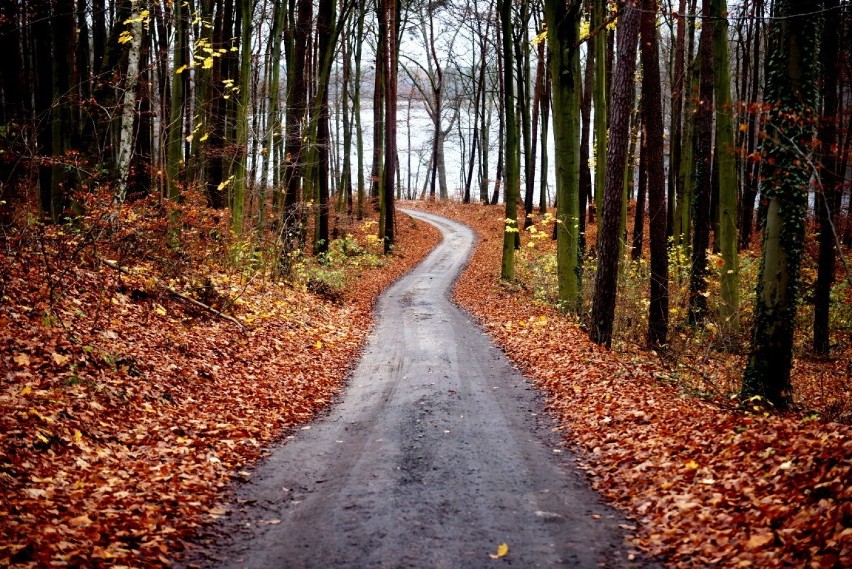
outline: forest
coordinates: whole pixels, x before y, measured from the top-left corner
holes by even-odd
[[[852,561],[852,259],[852,2],[835,0],[0,0],[0,295],[0,563],[16,566],[169,566],[193,547],[210,523],[228,515],[229,483],[242,480],[285,434],[302,427],[340,396],[372,329],[378,296],[441,242],[438,229],[401,211],[400,207],[439,214],[471,226],[478,242],[453,296],[540,391],[594,488],[626,516],[636,551],[672,566],[848,566]]]

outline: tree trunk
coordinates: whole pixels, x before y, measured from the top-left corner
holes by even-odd
[[[579,38],[579,22],[581,2],[565,2],[561,0],[546,0],[544,4],[545,19],[548,27],[548,50],[554,107],[561,110],[553,116],[556,165],[557,222],[557,276],[559,292],[559,301],[564,311],[579,312],[581,296],[579,253],[579,230],[580,124],[580,109],[581,81],[579,51],[576,46]]]
[[[636,204],[634,214],[634,221],[630,255],[632,261],[637,261],[641,258],[643,245],[646,193],[648,184],[647,163],[647,137],[646,128],[644,124],[644,117],[641,118],[642,123],[640,127],[641,132],[640,137],[639,170],[638,180],[639,184],[636,193]],[[643,98],[641,105],[642,113],[644,116],[646,104]],[[644,39],[643,39],[641,45],[644,50]],[[645,73],[643,69],[643,82]]]
[[[646,141],[645,149],[649,214],[651,270],[647,342],[650,348],[663,347],[667,342],[669,316],[668,263],[666,229],[665,176],[663,156],[664,152],[663,118],[661,96],[659,56],[655,26],[656,6],[655,0],[643,0],[641,56],[643,69],[642,84],[643,118]]]
[[[362,75],[361,68],[362,48],[364,33],[364,21],[366,9],[366,0],[359,0],[358,7],[354,55],[355,64],[353,110],[355,125],[357,164],[357,211],[356,216],[359,221],[363,218],[365,211],[365,187],[366,183],[364,173],[363,131],[361,125],[361,79]]]
[[[824,0],[824,6],[827,11],[820,50],[822,73],[822,113],[818,136],[821,167],[818,189],[815,197],[819,223],[819,259],[814,303],[813,348],[817,354],[828,354],[830,350],[830,339],[829,316],[831,287],[834,281],[836,234],[834,228],[835,213],[841,205],[842,183],[839,154],[834,147],[838,143],[837,127],[840,116],[838,93],[840,34],[839,0]]]
[[[167,186],[167,198],[177,202],[180,198],[181,171],[183,164],[183,119],[185,108],[185,90],[182,75],[189,72],[188,67],[188,62],[185,58],[186,53],[185,46],[187,30],[182,3],[174,2],[172,9],[172,16],[175,39],[173,49],[173,59],[175,68],[172,72],[171,104],[167,130],[167,157],[166,162]]]
[[[683,142],[683,108],[685,77],[685,13],[687,4],[686,0],[679,0],[677,18],[674,67],[672,73],[671,106],[671,119],[670,126],[671,140],[669,165],[667,227],[667,235],[675,236],[676,218],[675,219],[676,209],[677,191]]]
[[[714,88],[716,115],[716,167],[719,179],[718,224],[718,242],[724,264],[720,268],[720,286],[721,290],[720,325],[725,335],[738,333],[740,329],[739,308],[739,268],[737,222],[737,187],[736,154],[733,123],[733,108],[730,89],[730,74],[728,60],[728,31],[727,8],[722,0],[712,0],[712,15],[715,19],[713,24]]]
[[[122,110],[122,116],[118,157],[117,163],[118,177],[118,184],[114,201],[123,202],[126,196],[132,153],[134,145],[134,123],[136,115],[136,88],[140,71],[139,67],[141,47],[143,37],[140,4],[137,0],[131,0],[131,15],[129,23],[131,36],[130,44]]]
[[[383,240],[385,254],[390,253],[394,244],[395,227],[394,186],[395,165],[397,161],[396,123],[397,93],[397,65],[398,57],[396,24],[397,20],[398,0],[382,0],[379,28],[385,48],[383,54],[382,62],[385,88],[385,162],[382,205],[383,231],[379,236]]]
[[[241,0],[241,25],[240,46],[239,105],[237,109],[236,130],[236,150],[233,189],[231,199],[232,228],[238,235],[242,232],[244,220],[245,194],[248,183],[247,161],[248,155],[248,122],[250,114],[251,94],[251,57],[252,47],[251,43],[253,7],[253,0]]]
[[[711,0],[702,0],[702,23],[699,45],[700,77],[699,88],[699,100],[696,115],[697,157],[696,186],[692,215],[693,223],[689,301],[689,322],[694,325],[703,323],[707,315],[708,305],[707,278],[708,274],[707,259],[707,250],[710,244],[710,214],[713,120],[714,107],[713,102],[714,81],[713,68],[713,31],[714,23],[711,17]]]
[[[812,173],[806,164],[810,157],[806,154],[813,137],[812,123],[816,115],[812,103],[818,100],[817,79],[819,67],[816,60],[819,37],[819,16],[813,12],[813,3],[805,0],[776,0],[770,32],[765,99],[769,106],[765,141],[761,150],[764,173],[762,190],[768,201],[763,242],[763,251],[756,295],[755,313],[750,356],[744,372],[741,397],[759,396],[780,410],[790,405],[792,396],[790,380],[794,329],[807,208],[807,191]]]
[[[520,193],[519,127],[515,115],[515,96],[512,42],[513,35],[512,4],[511,0],[498,0],[497,4],[502,30],[504,108],[506,135],[505,151],[506,173],[505,196],[505,224],[501,268],[501,279],[514,282],[515,274],[515,254],[516,240],[519,229],[517,222],[517,204]]]
[[[585,254],[586,242],[585,238],[586,228],[586,215],[588,206],[588,221],[593,223],[595,210],[593,201],[592,186],[589,146],[591,135],[591,114],[592,94],[594,86],[595,52],[593,48],[587,48],[587,58],[584,73],[582,97],[580,110],[581,116],[580,167],[579,211],[580,217],[580,249],[581,255]],[[543,138],[543,148],[546,143]]]
[[[761,29],[763,14],[763,0],[755,0],[754,7],[754,25],[753,52],[751,59],[752,66],[751,85],[747,111],[748,115],[745,155],[745,180],[741,200],[739,230],[740,240],[739,247],[746,250],[750,245],[754,221],[754,208],[758,190],[760,165],[755,148],[760,127],[760,116],[756,108],[756,104],[758,100],[760,84],[760,69]]]
[[[539,206],[539,212],[542,214],[546,213],[548,205],[548,186],[549,154],[548,149],[552,79],[548,70],[549,62],[545,67],[545,77],[541,102],[541,157],[540,172],[542,172],[540,179]],[[585,163],[588,164],[588,158]]]
[[[609,98],[607,66],[607,30],[601,29],[593,39],[593,47],[595,54],[595,73],[593,98],[594,114],[594,147],[595,169],[594,187],[595,197],[595,208],[598,218],[602,217],[603,209],[604,191],[606,180],[607,154],[608,102]],[[591,27],[598,30],[605,20],[607,2],[603,0],[593,0]]]
[[[636,0],[628,0],[624,7],[624,13],[618,36],[618,50],[619,58],[616,65],[611,102],[611,112],[606,161],[606,182],[604,196],[603,211],[599,216],[598,239],[598,262],[589,334],[592,341],[600,345],[611,347],[617,285],[618,267],[621,236],[619,231],[623,197],[624,171],[628,151],[630,115],[633,107],[634,79],[636,60],[635,56],[639,29],[640,12]]]

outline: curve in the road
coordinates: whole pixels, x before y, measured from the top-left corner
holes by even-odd
[[[272,453],[236,492],[235,511],[216,527],[220,540],[200,564],[207,566],[264,568],[325,567],[495,567],[506,563],[518,567],[618,567],[646,565],[632,556],[619,525],[625,523],[590,490],[542,412],[542,406],[529,384],[471,319],[448,299],[451,287],[467,260],[475,240],[470,228],[424,212],[408,211],[408,215],[439,227],[445,238],[424,262],[385,292],[377,306],[377,325],[340,401],[326,414]],[[488,556],[503,542],[509,545],[509,554],[497,561]]]

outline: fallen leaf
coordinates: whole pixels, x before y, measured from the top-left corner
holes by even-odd
[[[760,534],[755,534],[750,537],[746,545],[750,549],[756,549],[761,547],[773,541],[775,537],[770,533],[764,533]]]
[[[51,354],[53,360],[56,364],[61,366],[67,363],[71,359],[69,356],[65,356],[61,354],[55,352]]]
[[[498,559],[504,557],[508,554],[509,550],[508,544],[503,543],[498,546],[496,554],[489,554],[490,559]]]

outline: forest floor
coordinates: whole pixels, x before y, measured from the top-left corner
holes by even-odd
[[[296,266],[297,280],[274,282],[263,274],[262,258],[254,271],[237,272],[226,263],[240,252],[240,243],[223,244],[219,235],[228,234],[226,220],[211,220],[215,212],[184,208],[183,252],[162,245],[167,237],[158,223],[167,216],[148,203],[127,207],[105,227],[102,219],[86,220],[85,229],[62,226],[32,228],[3,236],[0,269],[0,566],[31,567],[168,566],[198,527],[224,514],[222,503],[232,480],[244,478],[248,470],[287,429],[311,418],[338,393],[370,330],[372,305],[380,292],[427,254],[439,240],[437,229],[401,217],[394,252],[388,258],[376,253],[375,221],[352,222],[338,231],[352,235],[335,243],[337,257],[324,266],[308,264]],[[245,329],[166,292],[166,285],[239,320]],[[119,260],[130,275],[113,269],[104,260]]]
[[[287,429],[311,418],[338,393],[371,325],[370,310],[379,292],[422,258],[437,241],[437,231],[400,216],[398,244],[389,260],[373,253],[375,226],[368,221],[341,226],[333,260],[324,265],[298,264],[294,282],[273,281],[264,274],[264,250],[223,239],[228,227],[202,210],[184,210],[183,248],[173,246],[174,234],[160,224],[173,217],[143,205],[76,227],[38,227],[2,237],[0,276],[0,566],[153,566],[170,564],[199,526],[221,517],[230,482],[247,477],[248,470]],[[839,567],[852,565],[852,444],[849,427],[823,417],[844,417],[843,386],[849,387],[848,358],[813,364],[827,379],[809,383],[799,360],[794,387],[812,396],[814,413],[798,412],[779,416],[737,409],[727,397],[725,374],[685,372],[658,355],[618,343],[612,352],[594,346],[579,326],[562,316],[531,287],[499,282],[503,208],[432,204],[429,209],[463,221],[479,233],[479,244],[455,296],[543,392],[595,488],[634,521],[637,547],[675,566],[792,566]],[[240,326],[177,298],[168,287],[239,319]],[[712,356],[722,369],[736,369],[739,362]],[[104,260],[116,260],[130,275],[113,269]],[[536,262],[522,259],[531,275]]]
[[[562,316],[552,304],[537,299],[535,288],[499,282],[504,222],[503,208],[443,203],[411,203],[417,207],[462,221],[475,229],[480,241],[468,267],[457,285],[455,299],[474,316],[524,373],[546,394],[549,409],[558,416],[567,441],[576,449],[593,486],[636,523],[636,546],[676,567],[847,567],[852,565],[852,445],[850,427],[804,411],[778,415],[734,407],[727,393],[701,393],[693,381],[676,374],[659,355],[622,344],[612,351],[595,346],[578,324]],[[818,369],[840,390],[849,385],[848,359]],[[715,379],[720,385],[733,380],[724,373],[741,365],[739,360],[708,370],[696,380]],[[808,393],[808,384],[823,382],[807,375],[808,366],[798,366],[793,385]],[[522,250],[552,247],[547,239],[536,240],[534,231],[523,232]]]

